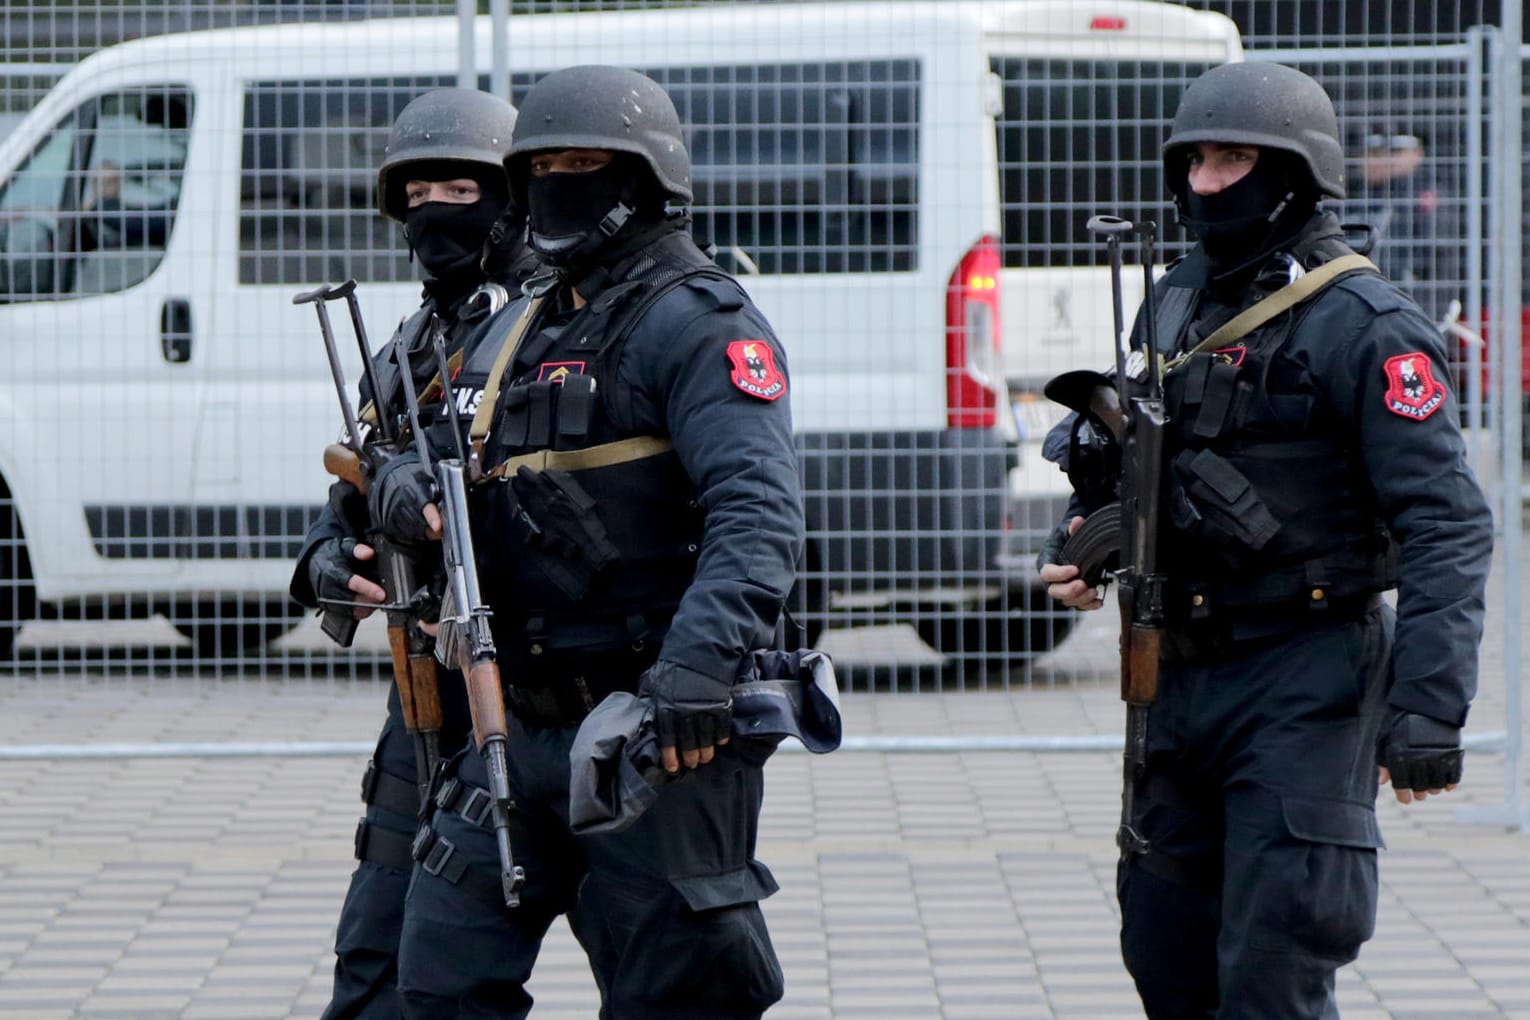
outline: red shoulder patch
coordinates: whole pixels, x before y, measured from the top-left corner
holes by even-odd
[[[1394,356],[1383,363],[1388,385],[1384,398],[1387,409],[1397,415],[1419,421],[1427,419],[1444,403],[1446,392],[1444,385],[1433,377],[1431,362],[1426,354],[1419,352]]]
[[[787,392],[787,387],[785,378],[774,363],[774,354],[769,344],[761,340],[739,340],[728,344],[727,353],[732,365],[731,380],[736,387],[747,394],[763,400],[774,401]]]

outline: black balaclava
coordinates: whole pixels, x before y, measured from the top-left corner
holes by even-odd
[[[437,180],[470,177],[478,182],[481,190],[481,199],[472,203],[427,202],[405,210],[405,235],[413,252],[431,278],[448,283],[466,282],[471,278],[482,277],[481,260],[492,228],[505,212],[509,203],[508,190],[503,178],[460,166],[436,169],[426,165],[413,173],[410,179]]]
[[[598,254],[637,211],[637,181],[630,161],[619,155],[607,165],[592,171],[580,173],[556,173],[528,177],[526,181],[529,219],[529,244],[547,262],[561,268],[572,268],[595,261]]]
[[[1318,201],[1317,192],[1304,165],[1296,157],[1280,150],[1260,147],[1258,160],[1248,174],[1220,192],[1205,196],[1197,195],[1184,180],[1179,205],[1181,222],[1200,239],[1214,277],[1227,278],[1237,275],[1295,237],[1310,219]]]

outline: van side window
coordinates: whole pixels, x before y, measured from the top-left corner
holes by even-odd
[[[61,121],[0,192],[0,301],[113,293],[131,287],[148,277],[161,262],[174,222],[183,181],[192,107],[190,92],[178,87],[147,87],[94,97]]]
[[[717,245],[719,264],[740,275],[907,271],[917,270],[920,66],[914,59],[648,68],[640,69],[664,86],[676,104],[693,165],[694,236]],[[519,74],[512,79],[512,98],[518,103],[535,78]]]
[[[253,83],[245,93],[241,169],[239,282],[246,284],[304,285],[353,277],[363,283],[415,280],[397,225],[378,213],[374,195],[377,168],[382,160],[391,123],[410,100],[433,88],[455,84],[454,77],[426,76],[406,78],[293,81]]]
[[[1051,60],[996,56],[990,66],[1003,82],[1003,112],[996,120],[1003,224],[1002,257],[1007,268],[1074,267],[1103,264],[1104,246],[1092,241],[1082,227],[1089,217],[1104,210],[1132,220],[1149,219],[1168,229],[1174,222],[1162,174],[1159,150],[1184,88],[1210,64],[1176,62]],[[1170,243],[1164,259],[1177,253]]]
[[[694,167],[696,236],[717,244],[720,261],[736,272],[772,274],[909,271],[917,268],[920,66],[915,60],[862,60],[761,65],[647,69],[672,95],[685,128]]]

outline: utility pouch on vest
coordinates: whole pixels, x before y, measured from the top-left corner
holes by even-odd
[[[509,482],[520,508],[517,518],[524,531],[523,536],[537,566],[573,601],[584,596],[601,570],[615,560],[619,555],[596,511],[595,502],[569,472],[558,470],[535,471],[523,466]]]
[[[556,428],[558,440],[583,440],[588,434],[595,407],[596,378],[590,375],[574,374],[566,377],[560,385],[561,389],[557,397]]]
[[[1198,355],[1189,363],[1185,394],[1185,405],[1197,405],[1192,432],[1197,437],[1211,439],[1220,435],[1234,401],[1237,390],[1238,367],[1211,355]]]
[[[1184,450],[1172,461],[1171,506],[1176,526],[1221,544],[1256,552],[1263,548],[1281,527],[1248,479],[1230,463],[1210,450]]]
[[[501,416],[495,431],[495,445],[518,449],[526,447],[530,429],[530,418],[531,410],[529,396],[529,387],[515,387],[505,391],[501,399]]]

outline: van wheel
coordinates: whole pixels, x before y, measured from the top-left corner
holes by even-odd
[[[294,629],[302,619],[304,608],[286,599],[246,599],[211,601],[177,605],[170,613],[170,621],[177,631],[192,641],[200,659],[231,659],[257,656],[269,643]]]
[[[31,565],[22,527],[9,492],[0,483],[0,658],[9,658],[21,627],[36,615],[36,595]]]
[[[979,606],[932,613],[914,622],[922,640],[943,655],[957,658],[969,670],[991,671],[1000,670],[1051,651],[1067,637],[1078,619],[1077,612],[1059,607],[1047,598],[1043,589],[1024,585],[1008,589],[1003,595]]]

